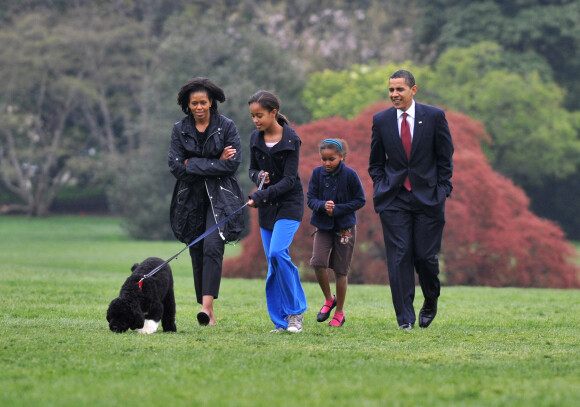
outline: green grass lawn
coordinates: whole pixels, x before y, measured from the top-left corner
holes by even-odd
[[[0,217],[0,406],[408,406],[569,406],[580,404],[580,290],[568,290],[467,287],[443,287],[438,316],[430,328],[398,331],[387,286],[350,286],[346,308],[347,323],[337,330],[315,321],[322,297],[316,284],[304,284],[310,308],[305,315],[304,331],[299,334],[268,334],[272,327],[266,310],[263,280],[224,279],[216,305],[217,327],[198,327],[195,316],[199,308],[195,302],[189,257],[187,252],[171,263],[176,283],[177,333],[141,335],[134,332],[111,334],[104,316],[109,302],[116,296],[133,263],[149,256],[168,258],[184,246],[175,242],[136,242],[124,237],[116,218],[62,217],[29,220],[17,217]],[[230,255],[238,254],[239,246],[227,250]],[[423,302],[418,288],[417,307]]]

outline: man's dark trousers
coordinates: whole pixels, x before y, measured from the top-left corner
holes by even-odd
[[[434,299],[438,298],[440,293],[439,268],[438,255],[441,247],[442,235],[445,222],[445,203],[435,207],[427,207],[416,199],[411,192],[402,187],[392,204],[380,213],[386,250],[388,271],[393,302],[398,324],[415,323],[416,317],[413,305],[415,293],[415,269],[418,275],[420,284],[425,298]]]

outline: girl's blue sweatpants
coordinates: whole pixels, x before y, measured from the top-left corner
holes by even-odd
[[[276,328],[287,328],[288,324],[287,315],[295,315],[304,313],[307,308],[307,301],[300,281],[298,269],[291,261],[289,249],[294,236],[301,222],[285,219],[279,219],[275,223],[273,231],[261,228],[261,235],[264,249],[268,263],[268,272],[266,282],[266,296],[269,315]]]

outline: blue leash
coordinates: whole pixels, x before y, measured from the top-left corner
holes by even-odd
[[[181,253],[190,247],[194,245],[212,233],[225,223],[244,208],[248,205],[247,201],[244,205],[237,209],[229,215],[218,222],[213,226],[202,234],[180,251],[176,254],[155,268],[150,272],[142,277],[138,283],[140,291],[142,288],[143,280],[152,276],[162,269],[165,266],[174,259],[178,257]],[[265,177],[263,177],[259,186],[258,190],[262,189],[264,183]]]

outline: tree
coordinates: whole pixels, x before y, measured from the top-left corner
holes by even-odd
[[[346,118],[354,118],[369,105],[384,99],[388,96],[388,85],[390,75],[398,69],[407,69],[413,72],[417,72],[421,69],[408,62],[399,65],[391,63],[383,66],[354,65],[348,69],[337,71],[326,70],[314,73],[310,77],[302,96],[312,115],[312,119],[320,119],[335,116]]]
[[[563,108],[564,92],[551,81],[543,80],[535,73],[520,74],[505,70],[509,64],[502,49],[495,43],[480,43],[465,49],[450,49],[440,57],[434,69],[422,76],[420,94],[427,101],[433,103],[444,100],[447,107],[463,112],[483,122],[492,142],[484,144],[484,149],[493,168],[512,179],[516,184],[521,185],[532,200],[531,207],[535,213],[558,222],[571,239],[580,237],[580,224],[573,205],[569,205],[569,198],[577,188],[576,181],[580,171],[580,112],[569,112]]]
[[[450,49],[441,56],[433,68],[415,66],[411,64],[379,66],[354,66],[348,70],[313,74],[304,91],[304,98],[315,118],[338,116],[349,118],[353,117],[370,104],[385,98],[388,94],[388,78],[396,69],[408,69],[414,73],[419,87],[416,99],[432,104],[443,104],[448,108],[464,113],[484,123],[492,142],[484,147],[493,167],[523,186],[540,185],[547,177],[556,176],[563,178],[576,172],[580,164],[580,141],[577,136],[580,129],[580,112],[571,113],[562,108],[564,93],[555,83],[543,80],[535,73],[529,73],[524,76],[505,69],[506,64],[499,46],[493,43],[482,43],[463,49]]]
[[[70,176],[69,161],[80,141],[79,133],[71,125],[76,100],[79,94],[77,83],[83,79],[84,72],[73,69],[79,58],[74,52],[75,45],[62,36],[58,29],[48,30],[52,20],[43,15],[30,15],[14,24],[13,31],[3,30],[0,34],[1,58],[7,66],[0,71],[2,87],[0,91],[0,136],[2,140],[0,148],[0,171],[3,186],[22,199],[23,204],[8,209],[24,209],[31,215],[45,215],[52,200]]]
[[[171,238],[168,219],[168,214],[172,188],[175,182],[168,170],[166,157],[173,123],[182,118],[183,114],[176,102],[177,92],[185,81],[196,76],[208,77],[225,90],[227,101],[219,106],[219,112],[233,120],[236,124],[244,147],[249,146],[249,135],[254,128],[246,100],[259,89],[267,89],[277,94],[282,102],[281,111],[293,121],[298,123],[307,121],[311,118],[300,100],[304,79],[287,54],[279,52],[276,44],[252,30],[237,27],[215,19],[206,13],[200,14],[197,8],[193,7],[169,19],[157,52],[157,64],[151,77],[151,88],[140,97],[149,102],[150,114],[141,133],[146,141],[132,159],[124,161],[127,174],[124,178],[116,178],[109,189],[109,198],[124,217],[126,228],[133,237],[148,239],[162,237]],[[251,184],[247,176],[248,152],[243,150],[243,163],[239,171],[239,177],[244,190],[250,190]],[[135,199],[127,199],[129,194]],[[205,34],[212,31],[211,37]],[[221,29],[216,31],[218,25]]]
[[[388,76],[397,69],[410,69],[416,76],[418,87],[417,100],[432,104],[444,104],[447,108],[464,113],[484,123],[490,138],[483,146],[493,168],[510,178],[530,192],[548,188],[565,179],[573,180],[580,169],[580,112],[569,112],[562,107],[565,92],[552,81],[544,80],[536,72],[522,74],[506,70],[510,65],[498,44],[483,42],[464,49],[450,49],[441,55],[434,68],[414,66],[410,63],[383,67],[356,66],[344,71],[326,71],[312,76],[304,91],[304,98],[314,117],[319,118],[332,116],[351,117],[369,104],[385,98],[387,91]],[[577,223],[567,221],[573,208],[562,201],[556,205],[560,210],[542,213],[566,226],[568,235],[578,237],[580,233]],[[542,199],[547,195],[535,193],[533,197]],[[533,203],[534,208],[545,206],[542,202]]]
[[[133,112],[143,110],[134,95],[143,83],[143,75],[147,62],[146,36],[140,25],[121,17],[98,18],[93,9],[77,8],[62,16],[50,11],[28,14],[0,32],[2,58],[6,63],[0,74],[0,117],[2,144],[0,151],[2,186],[20,198],[21,203],[3,209],[24,211],[32,216],[44,216],[62,186],[96,170],[110,167],[110,158],[119,153],[133,150],[138,144],[138,137],[127,124],[133,117]]]
[[[542,80],[538,74],[533,72],[523,75],[506,70],[501,48],[495,43],[480,43],[464,49],[451,49],[441,55],[433,69],[419,78],[420,88],[417,97],[431,104],[443,102],[448,108],[465,113],[474,119],[482,121],[491,140],[485,147],[485,152],[494,168],[524,187],[541,185],[547,177],[555,176],[562,178],[576,172],[580,165],[579,112],[571,113],[563,109],[564,91],[553,82]]]
[[[542,79],[554,80],[562,87],[569,89],[564,100],[564,107],[575,111],[580,103],[580,80],[576,74],[580,69],[580,55],[577,51],[580,44],[580,31],[577,23],[580,17],[580,4],[574,0],[530,0],[518,2],[509,2],[494,0],[480,0],[468,2],[457,0],[434,0],[422,4],[420,16],[417,21],[415,33],[413,40],[415,55],[419,62],[432,63],[443,53],[453,48],[464,48],[483,41],[492,41],[501,45],[508,59],[520,66],[528,62],[528,72],[540,71],[539,66],[549,65],[551,69],[550,76]],[[509,67],[510,71],[519,72],[513,67]]]
[[[512,182],[492,170],[480,148],[480,142],[487,137],[481,124],[457,113],[448,111],[447,115],[455,146],[454,190],[447,204],[447,223],[444,234],[442,253],[442,279],[447,284],[457,284],[503,286],[580,288],[579,268],[569,260],[575,256],[575,249],[566,242],[560,229],[550,222],[538,218],[529,211],[529,202],[522,190],[514,186]],[[297,132],[303,141],[300,173],[305,189],[313,168],[319,164],[318,144],[327,137],[345,138],[351,150],[345,162],[357,171],[363,183],[368,204],[358,212],[357,241],[349,280],[354,283],[386,283],[387,275],[381,226],[372,204],[372,182],[367,172],[372,114],[391,105],[380,102],[366,109],[356,119],[328,118],[297,127]],[[250,235],[242,241],[243,257],[225,261],[224,274],[233,277],[264,277],[267,270],[257,223],[257,211],[252,209]],[[311,255],[313,227],[309,223],[310,212],[307,208],[300,228],[295,236],[291,249],[293,259],[300,267],[306,280],[314,281],[314,275],[309,270],[308,262]]]
[[[548,178],[544,184],[539,186],[526,188],[526,192],[531,201],[531,208],[534,213],[541,217],[552,219],[558,223],[569,239],[574,240],[580,240],[580,206],[571,204],[570,198],[580,196],[580,174],[577,172],[565,178],[552,177]]]
[[[303,74],[326,69],[343,69],[354,64],[365,64],[373,61],[383,63],[390,61],[403,61],[411,57],[412,26],[419,13],[416,1],[408,1],[403,8],[398,2],[390,0],[320,0],[316,1],[292,0],[282,2],[245,0],[237,1],[226,0],[214,1],[205,0],[200,3],[198,10],[210,18],[239,27],[253,27],[257,35],[268,37],[276,46],[279,52],[291,55]]]
[[[479,139],[487,137],[481,126],[456,113],[447,113],[456,148],[454,159],[455,167],[453,181],[456,187],[447,207],[447,223],[444,235],[445,247],[443,256],[446,269],[445,277],[448,284],[474,285],[570,288],[580,286],[579,269],[571,260],[576,254],[574,247],[567,242],[561,229],[551,222],[537,217],[529,209],[529,201],[524,192],[509,180],[492,170],[479,147]]]

